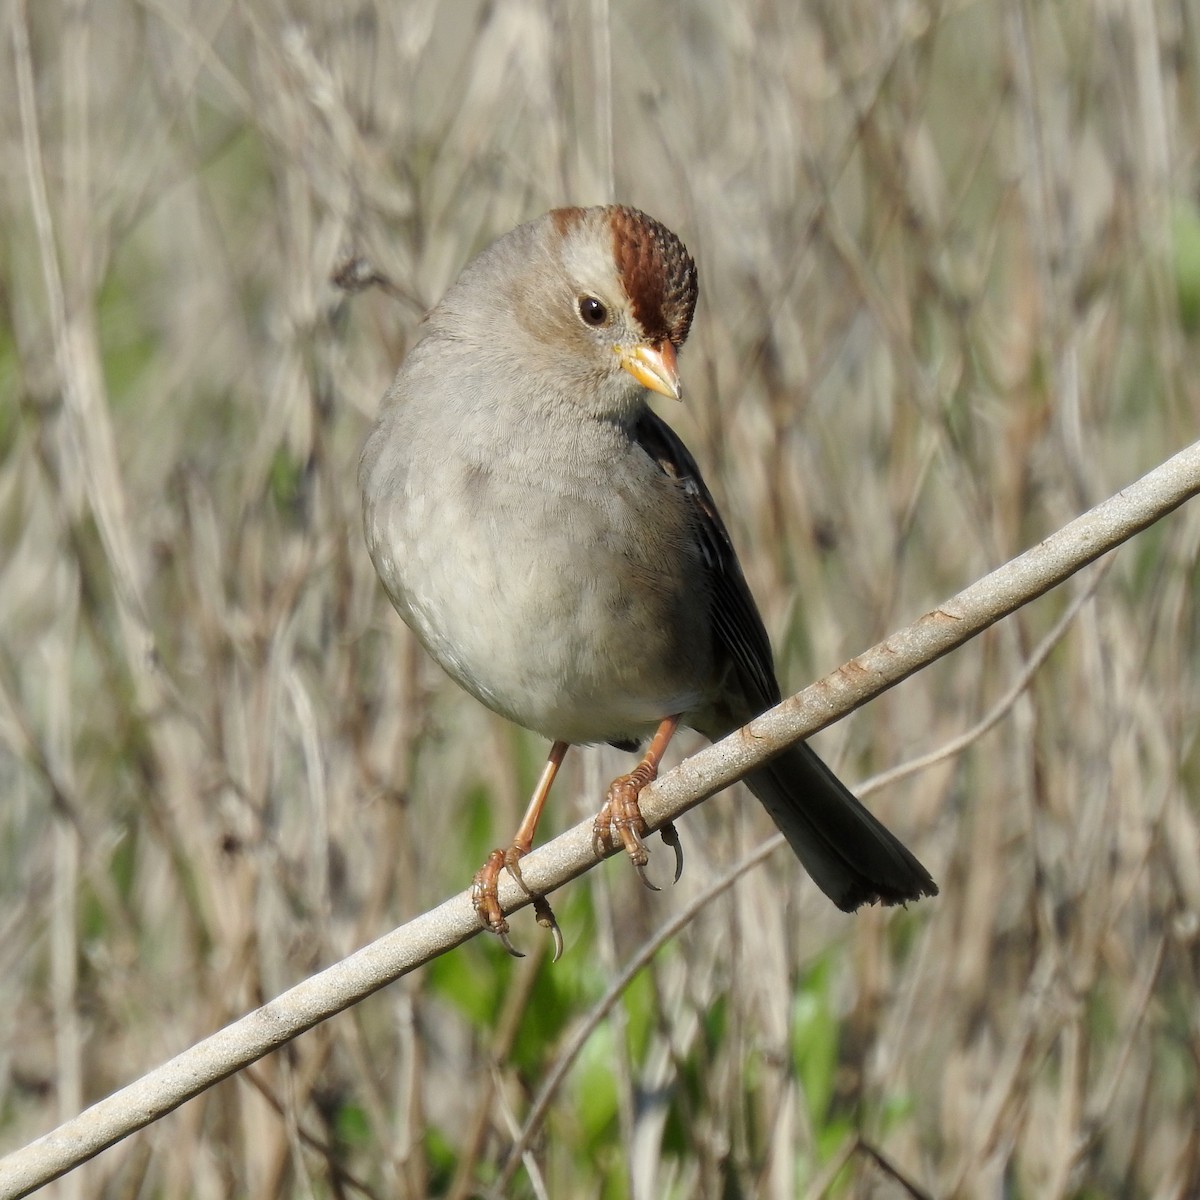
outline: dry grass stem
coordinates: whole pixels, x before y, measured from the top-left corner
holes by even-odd
[[[370,420],[425,311],[485,241],[558,203],[632,202],[677,229],[700,264],[701,304],[680,362],[688,402],[664,413],[693,450],[722,509],[771,634],[785,691],[878,644],[721,747],[703,749],[646,796],[655,819],[732,780],[768,742],[823,725],[1192,492],[1194,447],[1166,469],[1172,491],[1135,518],[1120,495],[1073,529],[1068,522],[1195,440],[1200,408],[1200,44],[1191,0],[1082,5],[792,0],[637,0],[408,0],[10,3],[0,25],[0,997],[0,1150],[29,1163],[40,1134],[93,1109],[86,1140],[57,1146],[21,1186],[149,1122],[48,1189],[52,1196],[333,1197],[603,1196],[673,1200],[1117,1195],[1143,1200],[1200,1194],[1200,808],[1200,629],[1195,602],[1200,510],[1189,504],[1077,584],[1027,606],[815,738],[846,780],[868,779],[872,805],[934,871],[942,896],[904,910],[836,913],[784,852],[767,854],[770,819],[737,788],[682,820],[688,868],[678,886],[651,896],[617,863],[555,893],[568,953],[551,969],[542,948],[517,965],[487,938],[435,954],[475,930],[462,888],[490,848],[510,838],[546,750],[463,695],[431,665],[387,605],[363,546],[354,468]],[[546,888],[591,864],[587,823],[627,755],[572,751],[559,780],[530,876]],[[937,603],[1030,545],[1034,551],[956,602]],[[294,1034],[378,986],[378,993],[298,1039]],[[140,1078],[148,1100],[131,1114],[121,1088]],[[246,1077],[207,1084],[275,1045]],[[533,951],[535,924],[522,914],[514,936]]]

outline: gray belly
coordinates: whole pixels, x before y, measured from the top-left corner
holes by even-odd
[[[586,487],[584,501],[557,475],[551,492],[466,470],[443,475],[438,488],[428,478],[385,499],[368,518],[368,541],[376,566],[398,611],[439,664],[467,690],[495,711],[553,740],[592,742],[646,736],[664,716],[699,709],[712,688],[713,668],[707,591],[676,484],[660,473],[648,474],[622,496]]]

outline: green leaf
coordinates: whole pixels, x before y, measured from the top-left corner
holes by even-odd
[[[373,1137],[369,1119],[365,1109],[359,1105],[347,1102],[338,1108],[334,1118],[334,1132],[339,1142],[349,1148],[367,1148],[373,1143]]]
[[[478,1030],[487,1031],[492,1029],[500,1007],[503,990],[508,984],[511,974],[508,963],[512,961],[498,944],[495,948],[500,954],[491,956],[486,945],[480,946],[477,938],[474,943],[438,957],[427,967],[427,977],[431,991],[446,1000]]]
[[[611,1023],[602,1023],[585,1044],[571,1077],[571,1085],[576,1115],[584,1131],[589,1151],[594,1152],[598,1147],[609,1144],[617,1121],[617,1092],[613,1064],[617,1056]]]
[[[1174,267],[1181,325],[1186,333],[1195,334],[1200,328],[1200,210],[1191,202],[1181,201],[1176,207],[1172,220],[1172,230],[1175,256]]]
[[[819,1135],[827,1120],[835,1088],[839,1046],[839,1024],[830,1005],[830,969],[827,957],[818,963],[794,998],[791,1025],[791,1046],[794,1068],[804,1090],[813,1123]]]

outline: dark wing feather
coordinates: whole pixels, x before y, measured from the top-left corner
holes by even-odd
[[[747,784],[766,808],[820,888],[842,909],[850,912],[866,902],[899,903],[938,893],[937,885],[914,855],[856,799],[806,744],[792,747],[746,777]],[[721,518],[692,457],[672,430],[649,410],[639,420],[633,434],[639,444],[666,474],[679,481],[693,504],[700,549],[711,575],[713,627],[718,661],[726,662],[741,690],[746,709],[713,713],[719,725],[700,731],[715,738],[780,700],[768,637]]]
[[[774,672],[773,657],[768,635],[741,569],[732,541],[694,459],[676,433],[650,409],[645,410],[633,429],[634,439],[667,476],[679,481],[692,505],[700,551],[710,573],[713,596],[712,614],[718,661],[726,660],[740,686],[748,708],[742,719],[758,713],[780,701],[780,690]]]

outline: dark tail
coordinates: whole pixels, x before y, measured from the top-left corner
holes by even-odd
[[[938,886],[915,856],[880,822],[858,800],[806,744],[793,747],[745,779],[753,793],[761,801],[814,881],[841,910],[852,911],[868,903],[896,904],[938,894]]]

